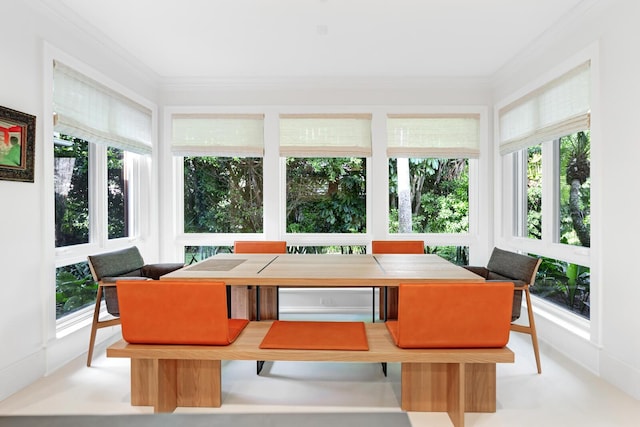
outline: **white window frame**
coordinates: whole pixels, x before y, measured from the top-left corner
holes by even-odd
[[[50,189],[45,204],[45,209],[50,212],[48,224],[44,226],[50,237],[44,239],[46,246],[51,248],[46,257],[48,267],[43,275],[44,294],[50,311],[47,314],[47,334],[51,337],[61,338],[79,328],[90,324],[93,307],[83,309],[57,319],[55,312],[55,280],[57,268],[87,261],[87,255],[123,248],[144,241],[150,232],[149,219],[151,214],[150,205],[151,156],[129,156],[125,153],[125,161],[129,162],[126,173],[129,180],[129,236],[121,238],[109,239],[107,225],[107,150],[106,146],[89,142],[89,209],[90,225],[88,243],[56,248],[54,233],[55,223],[53,185],[53,141],[54,129],[52,121],[44,121],[43,132],[45,144],[43,152],[44,172],[45,180],[51,184],[44,187]],[[81,73],[149,109],[152,116],[152,140],[156,140],[157,109],[156,105],[77,59],[45,43],[43,67],[44,113],[46,117],[53,117],[53,64],[57,59]],[[143,196],[141,188],[150,189]]]
[[[486,106],[297,106],[266,106],[169,106],[164,109],[164,127],[165,143],[161,152],[167,159],[166,165],[172,174],[165,174],[161,186],[172,189],[165,230],[172,229],[174,238],[166,241],[164,251],[175,256],[184,256],[184,246],[233,246],[233,242],[238,239],[286,240],[288,245],[303,246],[358,245],[369,246],[372,239],[422,238],[428,246],[468,246],[478,253],[486,253],[486,245],[479,243],[491,238],[491,230],[479,227],[481,223],[488,223],[490,206],[480,204],[480,192],[489,190],[489,180],[480,182],[481,169],[490,174],[490,156],[485,154],[489,151],[488,128],[488,111]],[[387,197],[374,197],[373,192],[374,187],[377,194],[388,194],[388,159],[386,149],[386,114],[462,114],[467,113],[480,114],[480,158],[469,160],[469,232],[459,234],[388,234],[389,209]],[[366,157],[367,176],[366,181],[367,232],[358,234],[344,233],[286,233],[286,159],[279,156],[279,114],[343,114],[371,113],[372,143],[372,157]],[[173,114],[235,114],[264,114],[264,144],[263,171],[268,180],[264,180],[263,233],[221,234],[207,233],[184,233],[183,202],[184,198],[183,157],[171,155],[171,118]]]
[[[523,204],[515,199],[514,180],[517,160],[522,162],[522,156],[516,152],[501,156],[499,152],[499,139],[496,131],[494,155],[496,170],[494,185],[496,212],[494,224],[496,232],[496,245],[502,248],[534,254],[589,267],[591,272],[590,297],[590,320],[585,319],[532,294],[534,311],[564,329],[587,340],[597,343],[600,338],[600,321],[601,303],[599,299],[601,270],[599,265],[592,263],[591,259],[598,259],[598,242],[601,231],[599,224],[599,208],[601,197],[597,183],[601,176],[599,172],[599,160],[601,149],[598,140],[599,131],[598,120],[598,61],[597,46],[591,46],[562,63],[542,76],[496,104],[494,108],[494,129],[499,129],[499,113],[500,109],[569,71],[586,61],[591,61],[591,174],[593,179],[591,190],[591,248],[557,243],[559,199],[557,182],[558,178],[557,140],[542,142],[543,164],[542,218],[543,224],[542,239],[538,240],[517,236],[515,232],[516,209]]]

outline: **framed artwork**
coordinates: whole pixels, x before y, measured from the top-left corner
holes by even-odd
[[[4,107],[0,107],[0,179],[13,181],[34,182],[34,158],[35,130],[36,118],[34,116]]]

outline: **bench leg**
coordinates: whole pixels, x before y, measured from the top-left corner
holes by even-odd
[[[221,360],[203,361],[197,360],[131,359],[131,405],[136,406],[153,406],[156,413],[165,412],[173,412],[177,406],[192,407],[221,407]]]
[[[177,406],[186,407],[221,407],[221,361],[217,360],[179,360],[177,368]]]
[[[169,413],[174,411],[177,406],[177,360],[161,360],[163,359],[157,361],[157,368],[155,378],[157,386],[155,392],[154,413]]]
[[[495,412],[496,406],[496,367],[494,363],[478,364],[452,363],[403,363],[401,370],[401,406],[404,411],[448,412],[454,426],[464,426],[464,412]]]

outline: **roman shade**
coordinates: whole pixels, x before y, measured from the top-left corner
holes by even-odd
[[[498,113],[500,154],[505,155],[547,141],[552,140],[590,128],[590,62],[586,62],[500,109]]]
[[[371,114],[280,114],[280,157],[371,157]]]
[[[426,157],[449,158],[479,158],[479,143],[480,135],[479,126],[480,118],[479,114],[416,114],[412,115],[391,114],[387,115],[387,157]]]
[[[264,114],[172,114],[172,154],[177,155],[188,156],[257,157],[262,157],[264,153]]]
[[[150,154],[152,150],[152,110],[134,101],[106,86],[55,60],[54,65],[54,91],[53,95],[54,113],[54,130],[61,133],[72,135],[90,142],[104,145],[141,154]]]

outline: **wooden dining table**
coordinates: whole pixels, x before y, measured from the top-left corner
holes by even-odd
[[[263,307],[259,309],[261,303],[259,290],[261,286],[294,287],[320,287],[324,288],[351,287],[379,287],[385,290],[403,283],[455,282],[474,283],[485,282],[483,278],[434,254],[220,254],[162,276],[160,280],[169,280],[220,281],[231,287],[255,288],[255,312],[256,320],[260,320],[260,313],[268,313],[266,318],[277,319],[278,305],[277,297],[262,301]],[[229,305],[237,305],[246,311],[252,303],[247,301],[246,296],[239,296]]]

